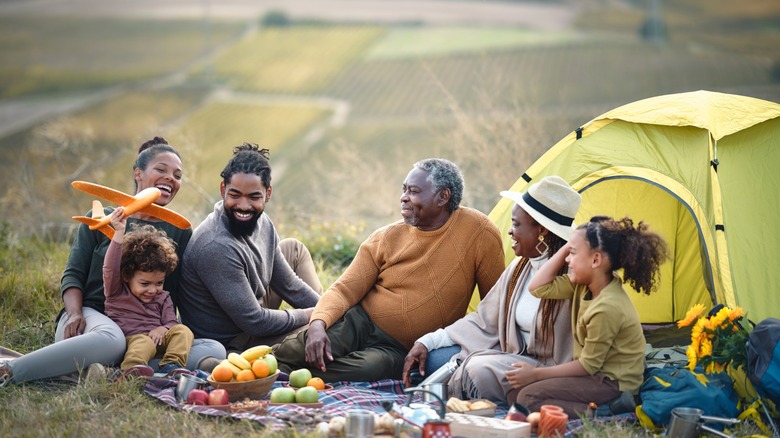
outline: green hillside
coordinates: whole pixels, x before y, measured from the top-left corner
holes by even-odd
[[[49,229],[68,228],[71,216],[83,212],[90,204],[68,186],[72,179],[85,179],[130,191],[130,164],[138,144],[154,135],[163,135],[181,150],[185,164],[185,186],[172,206],[197,222],[211,209],[220,170],[233,147],[246,140],[271,148],[275,194],[269,210],[277,223],[308,224],[314,218],[367,222],[367,229],[397,218],[397,199],[400,185],[414,160],[436,155],[453,159],[463,167],[467,185],[465,203],[487,212],[496,201],[497,194],[558,139],[595,116],[624,103],[651,96],[700,89],[728,92],[780,101],[776,44],[780,30],[780,9],[768,2],[756,1],[742,7],[688,0],[664,6],[668,40],[658,45],[638,37],[647,12],[637,5],[620,10],[583,8],[573,28],[546,32],[504,27],[311,24],[252,30],[243,22],[214,23],[206,53],[201,21],[62,19],[43,20],[50,32],[24,32],[34,18],[0,17],[0,45],[10,48],[0,54],[0,91],[25,103],[59,89],[63,99],[80,99],[87,91],[119,82],[124,85],[70,113],[48,119],[0,138],[0,217],[22,233],[41,233],[40,225],[15,212],[38,211]]]

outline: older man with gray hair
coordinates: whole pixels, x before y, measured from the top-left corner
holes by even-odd
[[[465,315],[472,292],[477,285],[483,298],[504,271],[504,255],[499,230],[483,213],[460,205],[464,186],[461,172],[455,164],[445,159],[433,158],[416,162],[404,181],[400,203],[402,220],[376,230],[361,245],[354,260],[343,274],[325,293],[314,309],[308,330],[289,337],[273,348],[281,370],[285,372],[304,367],[312,368],[312,374],[328,381],[373,381],[381,379],[400,379],[405,356],[417,338],[428,332],[448,325]]]

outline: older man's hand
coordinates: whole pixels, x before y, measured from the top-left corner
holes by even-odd
[[[319,319],[311,322],[308,329],[305,350],[305,360],[311,366],[324,372],[326,371],[325,358],[329,361],[333,360],[331,352],[330,342],[327,334],[325,330],[325,322]]]
[[[427,362],[428,349],[425,345],[419,342],[416,342],[405,358],[404,362],[403,373],[402,371],[403,384],[407,387],[411,387],[411,367],[417,362],[421,376],[425,376],[425,366]]]

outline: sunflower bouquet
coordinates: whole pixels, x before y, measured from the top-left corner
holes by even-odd
[[[735,369],[746,364],[746,344],[749,334],[742,324],[744,312],[741,307],[730,308],[726,306],[717,306],[705,316],[701,316],[706,306],[697,303],[687,313],[684,319],[677,322],[679,328],[693,324],[691,334],[691,342],[686,351],[688,359],[688,367],[692,372],[698,363],[703,366],[706,374],[724,371],[730,363]]]

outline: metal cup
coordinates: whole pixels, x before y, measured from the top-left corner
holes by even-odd
[[[180,374],[178,383],[176,389],[176,395],[180,402],[186,402],[189,394],[191,390],[203,388],[207,382],[200,378],[192,375],[184,374]]]
[[[737,424],[740,420],[707,416],[703,415],[703,410],[696,408],[680,407],[672,409],[671,414],[671,419],[665,435],[670,438],[691,438],[698,437],[701,431],[705,431],[711,434],[723,437],[732,437],[727,434],[700,423],[706,421],[713,421],[728,424]]]
[[[345,435],[349,438],[361,438],[372,437],[374,433],[374,413],[367,410],[354,409],[356,410],[349,410],[346,415],[345,428]]]
[[[423,385],[420,387],[428,393],[423,392],[423,401],[429,403],[442,403],[448,400],[448,383],[428,383]]]

